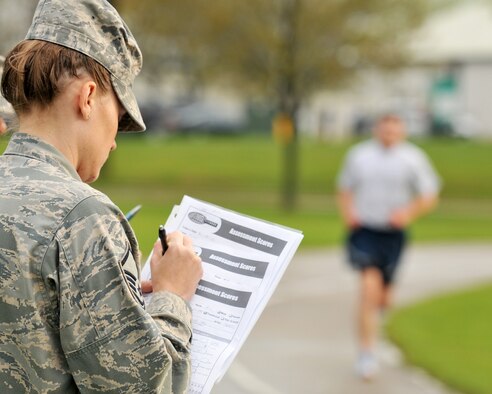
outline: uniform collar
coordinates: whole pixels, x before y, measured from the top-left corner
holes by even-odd
[[[73,166],[62,153],[53,146],[35,136],[25,133],[18,132],[13,134],[7,147],[4,153],[6,155],[22,156],[28,158],[41,161],[63,170],[66,174],[79,181],[81,181],[80,177]]]

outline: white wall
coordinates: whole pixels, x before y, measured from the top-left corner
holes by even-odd
[[[463,116],[461,128],[466,132],[489,138],[492,137],[492,63],[484,63],[480,64],[471,64],[464,66],[460,74],[459,82],[460,96],[462,108],[462,116]]]
[[[431,74],[428,68],[413,67],[391,73],[373,70],[367,70],[361,73],[351,86],[343,91],[326,92],[316,95],[301,112],[300,121],[300,127],[303,132],[325,139],[338,139],[346,137],[352,133],[355,122],[358,117],[372,118],[384,112],[393,111],[399,113],[406,121],[409,134],[414,135],[423,135],[427,130],[427,104],[428,94],[431,82]]]

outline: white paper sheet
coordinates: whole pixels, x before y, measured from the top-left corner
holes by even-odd
[[[196,252],[202,258],[204,274],[190,303],[193,313],[192,374],[189,392],[193,394],[209,393],[214,385],[225,373],[261,314],[298,247],[303,237],[301,232],[234,212],[184,195],[181,205],[174,208],[166,223],[167,232],[178,230],[192,238]],[[150,279],[150,257],[142,271],[142,279]]]

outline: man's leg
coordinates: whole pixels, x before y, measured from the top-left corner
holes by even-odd
[[[390,284],[383,284],[383,289],[379,308],[381,312],[385,312],[387,310],[392,306],[393,296],[393,286]]]
[[[359,305],[358,324],[359,344],[361,351],[373,351],[377,335],[379,311],[385,295],[385,289],[381,273],[376,267],[368,267],[361,272],[361,291]]]
[[[359,350],[359,355],[356,366],[356,371],[363,379],[370,379],[378,372],[378,364],[375,355],[375,347],[379,324],[379,313],[384,293],[384,284],[382,275],[379,269],[372,267],[367,267],[361,273],[361,289],[359,305],[358,322]]]

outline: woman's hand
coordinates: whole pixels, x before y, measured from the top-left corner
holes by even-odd
[[[145,293],[163,291],[169,291],[176,294],[189,301],[194,294],[199,281],[203,274],[202,263],[200,258],[194,251],[191,239],[180,232],[174,232],[167,235],[168,250],[162,256],[162,247],[160,241],[155,242],[150,264],[151,269],[152,281],[142,281],[142,291]]]

